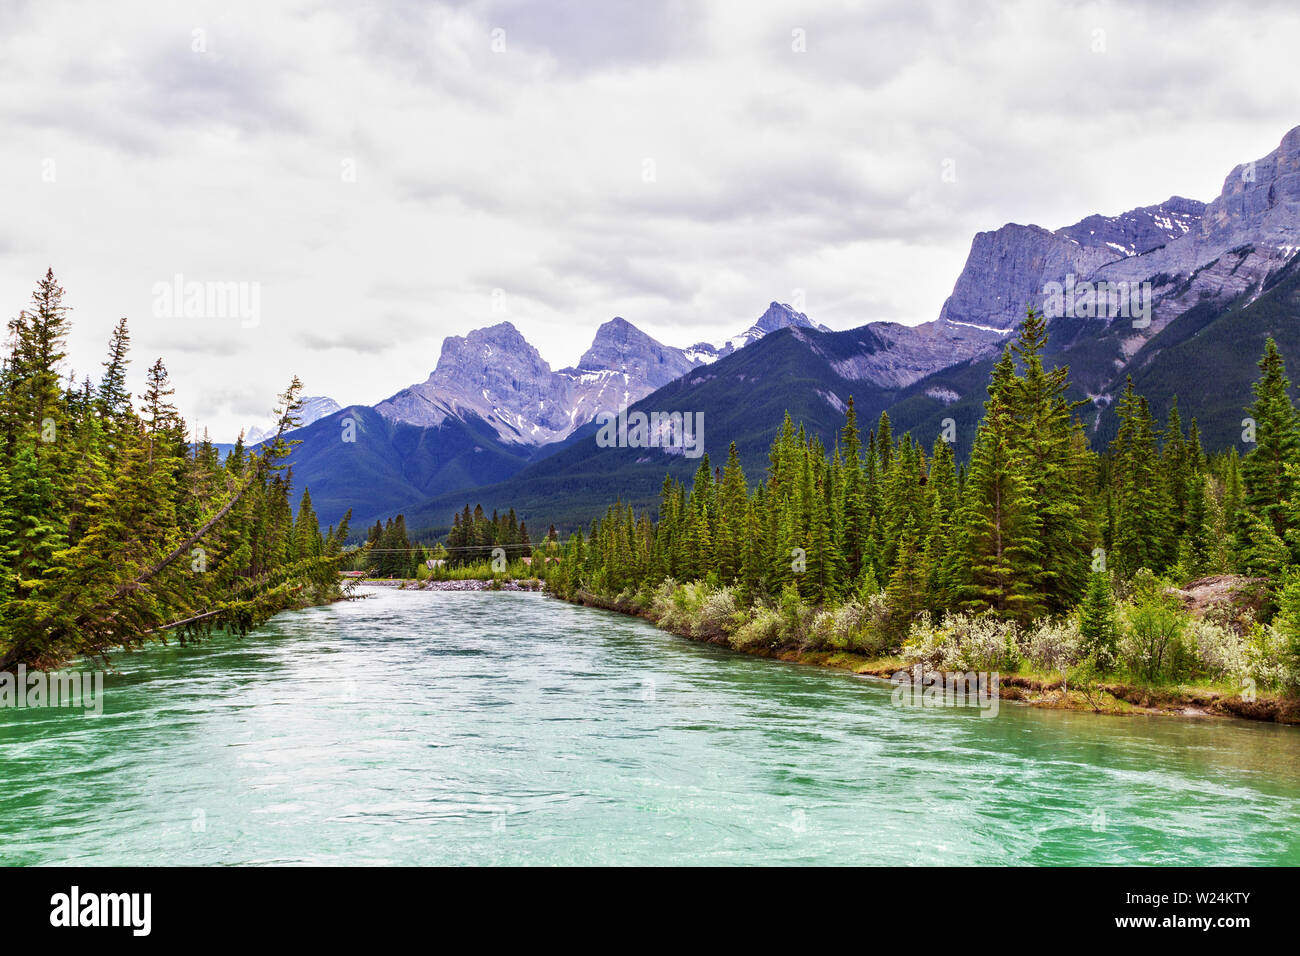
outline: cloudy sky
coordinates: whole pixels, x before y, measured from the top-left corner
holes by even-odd
[[[131,319],[137,379],[154,356],[165,356],[185,415],[226,441],[244,424],[260,422],[291,374],[344,403],[373,403],[430,373],[444,336],[509,319],[555,367],[574,363],[601,322],[619,314],[671,345],[721,339],[747,328],[771,300],[802,302],[810,317],[838,329],[883,319],[911,324],[936,318],[976,233],[1014,220],[1058,228],[1093,212],[1114,213],[1176,194],[1211,200],[1234,164],[1265,155],[1300,118],[1293,68],[1300,13],[1296,4],[1002,2],[541,2],[254,2],[77,4],[0,1],[0,176],[0,313],[15,315],[48,265],[53,267],[75,312],[69,364],[97,376],[111,325],[121,315]],[[184,282],[236,282],[259,296],[257,316],[170,311],[158,288]]]

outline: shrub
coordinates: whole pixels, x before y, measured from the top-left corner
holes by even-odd
[[[689,634],[698,603],[695,584],[679,584],[669,577],[663,581],[652,595],[649,609],[651,614],[660,625],[670,630]]]
[[[781,594],[779,601],[782,637],[787,642],[802,643],[816,611],[802,600],[796,587],[792,584],[787,584]]]
[[[730,642],[733,647],[743,649],[764,646],[770,647],[776,644],[780,638],[782,626],[782,616],[776,609],[765,606],[759,606],[754,609],[753,617],[737,629],[731,637]]]
[[[837,650],[859,650],[863,645],[863,630],[867,621],[866,610],[858,600],[852,599],[835,609],[832,624],[831,646]]]
[[[944,618],[942,625],[936,628],[928,614],[923,614],[912,626],[903,647],[903,655],[906,660],[944,671],[1015,671],[1020,665],[1022,658],[1018,643],[1018,631],[1014,623],[1001,621],[991,615],[950,614]]]
[[[1295,690],[1300,683],[1300,673],[1295,665],[1291,642],[1288,636],[1272,624],[1255,627],[1245,646],[1245,654],[1248,676],[1262,686],[1287,691]]]
[[[836,638],[835,617],[835,611],[830,609],[822,609],[815,613],[807,629],[805,637],[805,646],[810,649],[820,650],[832,647]]]
[[[1044,671],[1065,674],[1083,660],[1092,656],[1095,664],[1096,656],[1085,651],[1088,643],[1082,635],[1079,623],[1071,618],[1061,620],[1043,619],[1036,622],[1025,638],[1024,655],[1033,667]]]
[[[1207,619],[1190,621],[1187,627],[1187,642],[1195,658],[1195,670],[1214,681],[1239,681],[1247,675],[1249,666],[1246,654],[1246,640],[1233,629],[1214,622],[1207,615]]]
[[[1186,657],[1183,640],[1187,619],[1175,595],[1169,592],[1164,583],[1144,568],[1134,578],[1133,603],[1124,609],[1119,651],[1122,662],[1134,675],[1151,682],[1176,676]]]
[[[882,655],[899,648],[893,636],[891,629],[888,603],[884,592],[877,590],[866,597],[862,602],[863,618],[854,649],[866,654],[875,655]]]
[[[1287,653],[1293,666],[1300,663],[1300,573],[1293,568],[1284,583],[1278,598],[1278,610],[1274,623],[1276,628],[1287,647]]]
[[[698,636],[718,636],[730,633],[735,627],[735,620],[738,610],[732,589],[723,587],[706,596],[700,606],[696,630]]]

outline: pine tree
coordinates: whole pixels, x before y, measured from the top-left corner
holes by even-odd
[[[1163,572],[1170,560],[1170,508],[1166,483],[1160,478],[1153,423],[1146,400],[1135,395],[1130,377],[1117,407],[1120,424],[1117,436],[1111,445],[1112,468],[1111,475],[1114,515],[1114,536],[1111,563],[1129,577],[1142,567],[1157,573]]]
[[[300,500],[297,516],[293,529],[293,560],[319,557],[324,549],[317,517],[312,505],[310,491],[305,489]]]
[[[862,461],[862,454],[854,399],[850,395],[847,405],[845,423],[840,433],[843,483],[839,511],[842,516],[841,546],[846,565],[846,573],[851,581],[857,581],[861,574],[869,538],[868,505]]]
[[[890,619],[899,633],[905,633],[908,625],[929,605],[930,593],[927,588],[930,575],[920,528],[916,518],[912,515],[903,529],[898,549],[898,557],[886,591],[886,599],[890,612]]]
[[[1258,364],[1262,374],[1260,379],[1253,387],[1256,400],[1249,410],[1254,421],[1255,445],[1242,461],[1241,470],[1245,505],[1260,517],[1270,522],[1276,535],[1283,539],[1287,530],[1285,505],[1295,492],[1295,484],[1287,472],[1287,465],[1300,461],[1300,423],[1288,392],[1289,384],[1283,360],[1273,339],[1268,337],[1265,353]]]
[[[726,583],[739,577],[742,570],[745,536],[747,532],[745,508],[748,491],[736,444],[731,442],[721,484],[717,490],[718,526],[718,537],[716,547],[716,563],[721,579]]]
[[[990,609],[1000,617],[1027,619],[1041,610],[1043,600],[1034,587],[1042,569],[1034,564],[1036,552],[1036,504],[1032,499],[1024,461],[1016,450],[1017,429],[1011,413],[1016,379],[1012,354],[1009,346],[995,367],[985,408],[985,416],[976,433],[965,490],[960,571],[965,606],[977,610]]]
[[[129,360],[128,356],[130,339],[126,318],[122,318],[115,327],[109,345],[109,357],[103,364],[105,369],[98,391],[97,397],[102,415],[109,418],[122,418],[130,409],[130,394],[126,387],[126,371]]]
[[[1108,575],[1105,571],[1095,571],[1090,574],[1088,585],[1079,613],[1079,629],[1082,640],[1082,652],[1084,657],[1092,657],[1102,669],[1107,668],[1117,660],[1116,651],[1118,635],[1115,607]]]
[[[1009,401],[1016,430],[1013,441],[1017,454],[1023,455],[1028,484],[1027,493],[1036,506],[1033,565],[1036,571],[1034,585],[1048,613],[1061,613],[1075,604],[1084,589],[1093,534],[1089,523],[1088,490],[1089,457],[1081,430],[1072,420],[1072,411],[1086,403],[1067,400],[1068,368],[1043,369],[1042,354],[1047,342],[1046,324],[1042,314],[1029,310],[1011,347],[1023,367],[1023,377],[1015,380]]]

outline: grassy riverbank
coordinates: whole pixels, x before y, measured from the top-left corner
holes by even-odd
[[[666,593],[610,596],[579,589],[566,598],[575,603],[640,617],[680,636],[779,661],[834,668],[884,680],[919,663],[926,671],[947,670],[924,643],[934,635],[915,630],[901,648],[863,637],[847,640],[836,637],[834,618],[805,605],[787,611],[784,620],[777,609],[758,606],[740,612],[716,596],[727,589],[710,592],[702,585],[683,586],[671,583]],[[1273,690],[1247,690],[1240,678],[1249,672],[1249,664],[1238,674],[1223,673],[1219,679],[1145,681],[1117,666],[1111,673],[1085,672],[1070,662],[1068,651],[1049,649],[1047,656],[1056,655],[1062,666],[1054,670],[1035,665],[1034,656],[1043,657],[1042,640],[1013,660],[1003,653],[1000,661],[961,660],[959,669],[997,670],[1001,699],[1039,707],[1114,715],[1225,716],[1300,725],[1300,698]],[[359,579],[359,584],[403,590],[462,591],[542,591],[543,583],[539,578],[498,575],[445,579],[377,578]],[[865,633],[872,627],[869,620],[857,618],[852,626]],[[1059,628],[1067,648],[1070,640],[1068,622]],[[1221,642],[1228,638],[1227,630],[1214,635]],[[984,668],[966,667],[976,663],[998,665]]]
[[[1224,675],[1220,680],[1143,681],[1118,666],[1110,673],[1099,673],[1063,663],[1059,670],[1046,670],[1023,656],[1019,661],[1003,660],[997,669],[1000,698],[1033,706],[1114,715],[1165,715],[1189,717],[1225,716],[1300,725],[1300,698],[1276,690],[1249,690],[1255,685]],[[738,651],[777,660],[847,670],[857,674],[884,679],[919,664],[928,672],[944,669],[932,659],[927,663],[924,637],[915,634],[900,648],[881,647],[874,652],[846,647],[817,647],[814,633],[817,611],[806,607],[795,610],[796,626],[802,623],[803,637],[796,639],[781,634],[780,618],[755,641],[753,624],[772,609],[759,607],[737,612],[734,608],[707,607],[707,597],[691,609],[691,599],[680,592],[683,586],[670,583],[656,594],[607,596],[580,589],[565,598],[572,602],[641,617],[682,637],[704,641]]]

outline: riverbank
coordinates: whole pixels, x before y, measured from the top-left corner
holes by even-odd
[[[1058,674],[1022,673],[999,674],[999,696],[1006,701],[1037,707],[1121,716],[1132,715],[1173,716],[1192,718],[1228,717],[1300,726],[1300,699],[1271,694],[1257,694],[1254,701],[1211,687],[1147,685],[1121,682],[1100,681],[1083,690],[1066,684]],[[798,647],[736,646],[726,633],[696,634],[685,628],[670,626],[646,609],[581,590],[569,602],[642,618],[673,634],[755,656],[782,661],[845,670],[861,676],[888,680],[896,673],[912,666],[898,656],[870,656],[850,651],[811,650]]]

